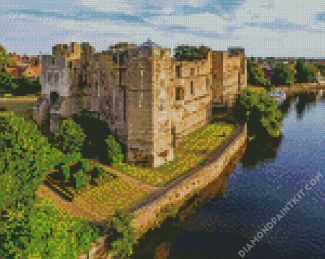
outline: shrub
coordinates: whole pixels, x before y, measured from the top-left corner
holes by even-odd
[[[65,164],[61,164],[60,167],[60,171],[64,177],[65,180],[69,180],[71,175],[70,170],[70,169],[69,165]]]
[[[135,243],[136,239],[135,233],[132,228],[131,223],[132,219],[132,215],[130,213],[123,211],[117,211],[113,217],[109,220],[107,224],[108,230],[108,237],[111,241],[110,245],[110,249],[115,252],[115,256],[120,259],[129,258],[133,251],[133,244]]]
[[[58,131],[55,133],[54,138],[54,145],[59,148],[62,152],[67,153],[77,153],[81,151],[85,140],[86,136],[82,128],[75,122],[71,119],[67,119],[62,122],[62,123]]]
[[[105,170],[101,167],[95,167],[92,172],[92,177],[93,179],[100,178],[104,176]]]
[[[108,163],[112,165],[115,164],[117,164],[123,162],[124,158],[124,157],[121,146],[116,140],[113,135],[109,135],[105,141],[107,146],[107,155]]]
[[[7,110],[6,107],[2,106],[0,106],[0,113],[2,111],[6,111]]]
[[[81,170],[77,172],[74,175],[74,179],[75,187],[77,191],[80,191],[82,187],[84,187],[86,181],[85,177],[85,173]]]
[[[71,154],[67,154],[62,157],[61,163],[68,164],[68,165],[72,164],[76,164],[81,158],[81,154],[79,153],[69,153]]]
[[[78,163],[78,168],[83,171],[86,172],[88,172],[90,169],[90,165],[88,160],[86,159],[80,159]]]

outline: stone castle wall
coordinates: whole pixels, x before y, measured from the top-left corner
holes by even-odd
[[[227,166],[246,143],[247,137],[247,126],[239,126],[236,130],[234,135],[221,147],[213,154],[207,162],[191,171],[152,196],[149,200],[145,202],[133,210],[135,217],[131,224],[138,232],[145,232],[155,224],[159,219],[160,214],[168,207],[175,205],[180,206],[196,193],[200,191],[221,174]]]
[[[121,48],[112,48],[101,53],[96,53],[95,49],[90,46],[86,47],[75,43],[69,45],[61,44],[53,47],[53,54],[42,57],[42,98],[47,100],[49,108],[35,109],[34,119],[39,122],[45,118],[46,109],[51,119],[51,130],[54,131],[59,127],[60,121],[82,111],[90,112],[107,123],[109,127],[127,147],[127,162],[153,166],[158,166],[173,159],[173,151],[178,142],[186,135],[209,122],[212,116],[212,106],[216,103],[230,105],[236,93],[245,86],[246,70],[246,60],[244,50],[237,50],[232,53],[216,51],[209,51],[206,59],[194,61],[177,61],[172,58],[171,50],[147,42],[140,46],[132,46]]]

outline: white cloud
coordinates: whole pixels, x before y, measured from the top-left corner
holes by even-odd
[[[75,3],[78,4],[101,11],[114,12],[121,12],[131,14],[135,14],[138,12],[142,13],[147,12],[154,12],[158,10],[162,11],[162,13],[171,13],[177,9],[184,7],[184,6],[197,7],[203,6],[209,0],[177,0],[179,1],[171,0],[158,1],[156,0],[75,0]]]
[[[325,51],[324,39],[325,23],[316,20],[316,14],[325,11],[325,1],[315,0],[266,0],[247,0],[236,9],[225,14],[218,14],[209,12],[194,13],[186,15],[182,14],[177,15],[174,10],[180,10],[186,6],[194,7],[203,7],[209,0],[167,0],[163,1],[143,0],[75,0],[69,3],[72,11],[74,6],[88,11],[95,10],[108,12],[115,12],[136,15],[145,19],[145,23],[117,22],[109,19],[105,20],[87,20],[81,21],[60,18],[60,16],[49,18],[33,15],[0,16],[0,35],[4,35],[3,43],[11,45],[7,47],[25,51],[39,49],[50,49],[52,43],[73,41],[89,41],[100,49],[104,49],[109,45],[118,41],[126,41],[141,43],[149,37],[162,46],[173,47],[179,44],[199,45],[204,44],[216,49],[224,49],[228,46],[237,45],[245,47],[249,55],[274,56],[322,56]],[[52,3],[48,5],[44,4],[47,0],[43,3],[47,8],[42,10],[47,11],[55,9],[56,5]],[[4,0],[0,5],[0,7],[8,8],[9,0]],[[288,27],[276,28],[280,23],[288,23]],[[56,10],[60,12],[59,3],[63,0],[58,0]],[[174,27],[175,30],[166,30],[169,26]],[[145,16],[144,12],[150,12],[151,16]],[[22,7],[21,0],[17,0],[21,9]],[[211,32],[211,37],[201,37],[207,35]],[[229,30],[229,26],[237,29]],[[222,35],[216,39],[216,34]],[[183,26],[187,30],[180,30]],[[274,29],[269,25],[275,25]],[[194,32],[198,32],[196,36]]]
[[[297,24],[302,25],[307,25],[315,22],[315,18],[316,14],[325,9],[325,1],[315,0],[270,0],[248,0],[234,13],[235,22],[241,24],[239,23],[256,22],[272,22],[276,20],[285,20],[288,22]]]

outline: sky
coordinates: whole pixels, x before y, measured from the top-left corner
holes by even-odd
[[[99,51],[107,49],[111,45],[120,41],[125,41],[140,44],[149,38],[161,46],[173,48],[180,44],[197,45],[205,45],[217,50],[224,50],[229,47],[238,46],[246,48],[247,56],[306,57],[325,58],[325,0],[161,0],[14,0],[0,0],[0,42],[11,52],[26,54],[50,53],[53,45],[59,43],[67,43],[72,41],[83,42],[90,42]]]

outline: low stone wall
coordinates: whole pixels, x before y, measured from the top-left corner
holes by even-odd
[[[186,202],[192,196],[206,187],[206,186],[220,175],[242,147],[246,144],[247,136],[247,126],[239,126],[235,131],[234,135],[210,156],[209,160],[203,164],[195,168],[185,175],[179,178],[152,196],[147,200],[133,209],[134,217],[132,224],[135,230],[139,231],[140,233],[144,233],[159,221],[161,213],[165,212],[167,208],[174,205],[179,206]]]
[[[277,86],[276,88],[277,90],[281,90],[285,92],[287,96],[291,96],[296,94],[309,92],[312,91],[316,91],[321,89],[325,89],[325,84],[319,85],[321,84],[315,83],[301,83],[297,84],[294,84],[290,86]]]
[[[131,210],[134,215],[134,219],[131,223],[136,232],[143,234],[156,225],[156,223],[160,223],[162,214],[164,214],[169,207],[174,206],[180,207],[190,198],[195,194],[199,192],[207,186],[214,180],[220,176],[240,151],[247,141],[247,125],[237,126],[234,134],[219,148],[214,152],[206,162],[190,171],[173,182],[152,195],[148,200],[146,200]],[[81,255],[79,259],[87,259],[112,258],[112,254],[108,253],[105,253],[105,237],[102,237],[98,242],[93,244],[88,254],[89,255]],[[104,256],[100,254],[106,254]]]

